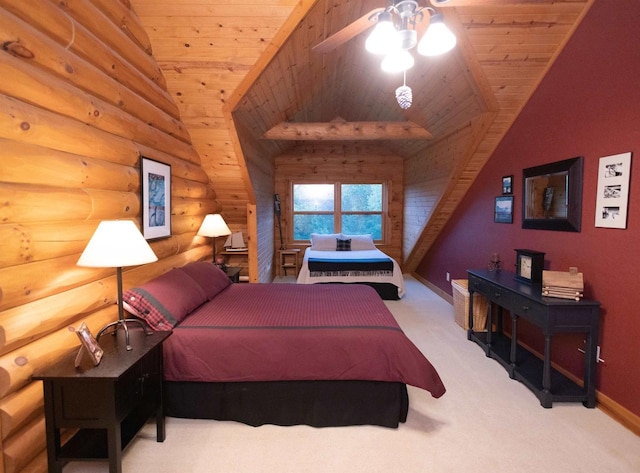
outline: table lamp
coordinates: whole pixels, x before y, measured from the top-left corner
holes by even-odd
[[[231,231],[220,214],[207,214],[204,219],[196,235],[200,236],[213,237],[213,261],[215,265],[217,252],[216,245],[216,238],[219,236],[226,236],[231,234]]]
[[[97,339],[107,330],[113,326],[114,335],[118,328],[122,328],[125,332],[126,350],[132,350],[127,323],[131,322],[140,324],[145,329],[144,323],[137,319],[125,319],[124,314],[122,294],[122,267],[139,265],[157,261],[157,257],[132,220],[107,220],[100,223],[83,252],[77,263],[78,266],[89,267],[117,267],[117,288],[118,320],[103,327],[98,334]]]

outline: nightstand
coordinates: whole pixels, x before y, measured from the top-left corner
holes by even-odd
[[[299,247],[294,249],[282,249],[278,250],[279,258],[278,275],[281,277],[287,275],[287,269],[291,268],[295,271],[294,275],[297,276],[299,267],[299,263],[298,260],[300,251]]]
[[[64,464],[70,461],[109,461],[109,473],[122,473],[122,451],[151,417],[155,415],[158,443],[165,440],[165,428],[162,397],[163,364],[162,343],[172,332],[155,332],[148,336],[140,329],[129,329],[132,351],[125,350],[124,331],[117,330],[117,336],[107,335],[100,338],[99,343],[105,353],[99,366],[83,365],[79,368],[74,367],[75,351],[51,368],[35,374],[34,379],[43,381],[45,409],[48,467],[50,473],[61,473]],[[61,446],[61,429],[80,429],[67,443]]]
[[[235,283],[239,283],[239,279],[241,270],[243,268],[237,267],[232,267],[228,266],[223,269],[231,281],[231,282]]]

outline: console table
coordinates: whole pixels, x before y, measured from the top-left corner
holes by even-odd
[[[550,408],[554,401],[581,402],[588,408],[594,408],[596,403],[595,392],[595,377],[597,354],[600,305],[597,301],[583,300],[577,301],[541,296],[541,285],[529,285],[515,280],[515,274],[508,271],[468,270],[469,284],[469,328],[466,337],[482,347],[486,355],[498,361],[508,372],[510,377],[524,383],[538,398],[543,407]],[[586,339],[584,369],[584,386],[578,385],[551,366],[551,339],[554,334],[572,332],[585,333]],[[522,318],[541,329],[544,336],[544,355],[542,361],[517,343],[518,318]],[[473,295],[477,291],[489,300],[486,332],[473,331]],[[503,310],[510,311],[512,324],[510,337],[503,333]],[[497,320],[492,320],[493,305],[497,306]]]
[[[74,367],[75,353],[70,354],[63,361],[40,373],[36,373],[32,378],[43,381],[48,463],[48,472],[61,473],[64,464],[69,461],[109,461],[109,473],[121,473],[122,452],[150,417],[156,417],[157,442],[165,441],[165,428],[162,398],[163,357],[162,344],[172,332],[155,332],[148,336],[140,329],[130,329],[132,351],[125,350],[123,331],[117,330],[117,336],[105,335],[98,340],[105,353],[99,366]],[[79,429],[67,443],[61,446],[61,433],[62,429]]]

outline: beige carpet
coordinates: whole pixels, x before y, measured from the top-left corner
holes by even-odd
[[[407,422],[396,430],[370,426],[315,429],[305,426],[288,427],[266,426],[256,428],[233,422],[167,418],[167,440],[163,443],[155,442],[155,424],[148,424],[124,453],[123,472],[188,473],[279,473],[283,472],[416,473],[473,472],[640,473],[640,438],[614,421],[598,409],[586,409],[580,404],[555,404],[552,409],[543,409],[534,395],[520,383],[512,380],[498,363],[486,357],[478,346],[466,340],[466,333],[454,322],[452,306],[411,277],[407,277],[407,295],[401,301],[386,302],[407,334],[437,368],[448,390],[442,398],[434,399],[426,392],[409,387],[410,407]],[[69,463],[63,473],[108,472],[107,463]]]

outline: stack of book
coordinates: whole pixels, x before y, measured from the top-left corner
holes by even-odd
[[[584,285],[582,273],[578,273],[576,268],[571,268],[570,272],[554,271],[543,271],[542,294],[544,296],[574,300],[579,301],[583,296]]]

